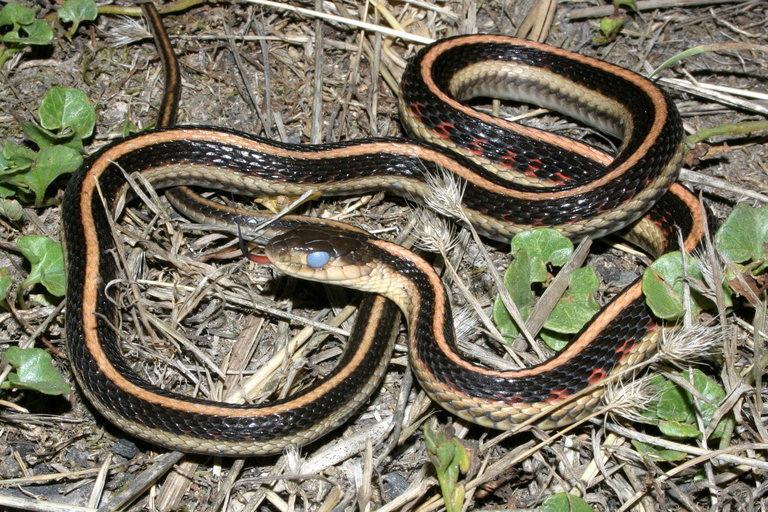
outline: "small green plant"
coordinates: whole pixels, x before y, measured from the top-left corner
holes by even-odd
[[[6,61],[15,54],[30,46],[49,45],[53,39],[53,32],[48,23],[35,17],[36,11],[15,3],[7,3],[0,11],[0,68],[2,68]]]
[[[716,246],[722,256],[732,263],[728,268],[725,276],[728,287],[747,299],[753,307],[757,306],[754,299],[760,296],[768,287],[768,224],[768,205],[759,208],[754,208],[744,203],[739,203],[725,222],[717,231],[715,237]]]
[[[710,430],[710,427],[718,407],[725,398],[725,391],[719,384],[697,368],[680,372],[680,378],[690,384],[697,391],[696,395],[676,383],[661,376],[654,377],[650,384],[658,390],[658,395],[641,413],[644,421],[657,426],[664,436],[679,441],[701,438],[705,435],[697,420],[699,414],[704,432],[711,430],[708,439],[718,439],[723,436],[726,422],[733,419],[730,413],[725,416]],[[688,454],[674,450],[666,449],[638,441],[631,441],[637,450],[660,460],[677,461],[685,459]]]
[[[725,282],[721,284],[726,308],[733,307],[733,292],[754,298],[768,287],[768,205],[758,209],[740,203],[716,233],[716,245],[721,254],[734,264],[727,270]],[[528,317],[535,301],[533,286],[546,284],[551,278],[550,268],[562,265],[572,253],[573,246],[567,239],[551,230],[542,229],[521,233],[514,238],[511,245],[514,258],[507,269],[504,278],[505,286],[524,319]],[[688,307],[684,302],[684,283],[692,284],[690,291],[690,309],[693,314],[713,307],[713,302],[703,292],[705,278],[696,259],[675,251],[661,256],[644,271],[642,284],[647,303],[657,318],[673,321],[681,318]],[[577,332],[586,324],[599,309],[594,297],[598,282],[594,272],[589,269],[578,269],[569,277],[569,289],[560,300],[544,325],[541,336],[552,349],[559,350],[566,343],[568,335]],[[520,332],[498,296],[493,311],[494,320],[503,335],[513,337]]]
[[[42,285],[53,297],[63,297],[65,293],[65,271],[62,244],[44,236],[22,236],[16,242],[19,250],[30,263],[30,273],[20,284],[18,288],[18,297],[19,303],[25,306],[23,300],[23,292],[37,284]],[[12,282],[8,270],[0,267],[0,301],[4,305],[7,298],[8,290]]]
[[[468,473],[470,465],[469,454],[465,446],[449,432],[442,429],[437,429],[436,421],[432,420],[429,424],[424,425],[425,444],[429,458],[435,468],[447,512],[460,512],[464,503],[465,495],[465,486],[458,481],[461,473]]]
[[[645,269],[642,280],[643,291],[648,305],[657,317],[664,320],[675,320],[683,317],[687,306],[684,300],[684,282],[704,282],[704,277],[696,260],[690,257],[683,258],[683,254],[679,251],[674,251],[663,255]],[[690,310],[694,315],[703,309],[710,309],[714,304],[693,286],[690,290]]]
[[[60,20],[73,24],[67,34],[70,38],[76,32],[81,22],[86,21],[91,21],[95,20],[98,14],[97,6],[93,0],[66,0],[57,13]]]
[[[733,295],[744,296],[753,307],[758,305],[760,296],[768,287],[768,205],[757,209],[741,202],[715,234],[715,244],[719,254],[729,262],[722,284],[715,285],[722,287],[724,306],[729,309],[734,306]],[[681,252],[673,252],[664,255],[647,268],[643,276],[643,289],[648,303],[655,315],[666,320],[673,320],[681,317],[686,308],[683,302],[683,284],[684,278],[691,285],[690,296],[690,306],[693,313],[712,306],[712,301],[702,293],[704,276],[696,260],[690,257],[685,258],[685,272]]]
[[[548,283],[552,278],[551,268],[562,266],[570,257],[574,249],[572,242],[553,229],[537,229],[517,234],[511,242],[511,252],[514,258],[505,272],[504,279],[505,288],[517,306],[523,319],[527,319],[531,312],[536,299],[534,288]],[[593,270],[585,267],[572,272],[569,277],[569,287],[556,305],[543,327],[541,337],[551,349],[560,350],[567,342],[569,336],[579,331],[600,309],[594,297],[599,285],[597,277]],[[493,319],[502,334],[512,340],[520,332],[500,298],[497,296],[493,309]]]
[[[723,306],[727,309],[738,308],[734,298],[741,295],[751,307],[758,307],[768,287],[768,205],[757,209],[745,204],[739,204],[715,234],[715,247],[727,263],[723,281],[708,283],[710,287],[722,287]],[[731,414],[726,414],[715,426],[711,425],[716,411],[726,395],[724,389],[700,370],[694,369],[680,374],[696,391],[695,395],[680,385],[662,377],[655,377],[653,384],[659,391],[659,395],[642,414],[646,421],[657,426],[665,436],[676,440],[697,439],[707,434],[709,439],[719,439],[724,436],[728,423],[734,421]],[[682,256],[678,251],[663,256],[646,269],[643,278],[643,288],[648,303],[656,316],[672,320],[679,318],[688,306],[693,313],[713,305],[711,300],[704,296],[704,276],[697,261],[689,256],[686,260],[684,273]],[[686,453],[632,441],[639,451],[662,460],[677,461],[687,457]],[[686,305],[683,300],[683,280],[690,284],[690,302]]]
[[[38,206],[44,205],[46,192],[50,184],[63,174],[74,172],[83,161],[83,139],[91,136],[95,122],[95,111],[83,93],[78,90],[52,87],[42,101],[38,111],[39,122],[22,122],[21,127],[30,143],[20,144],[6,139],[0,146],[0,213],[13,221],[23,218],[21,203],[33,202]],[[70,387],[53,366],[50,356],[43,349],[11,347],[2,356],[12,369],[0,386],[4,389],[17,388],[30,389],[53,395],[69,393]],[[30,273],[19,286],[18,300],[23,304],[23,292],[36,284],[40,284],[54,297],[63,297],[65,290],[64,264],[61,244],[42,236],[22,236],[17,241],[17,247],[31,264]],[[0,69],[13,56],[29,47],[50,44],[53,40],[53,31],[46,20],[36,19],[36,11],[14,3],[8,3],[0,11]],[[95,5],[92,0],[67,0],[59,10],[60,20],[73,23],[69,35],[73,34],[81,21],[96,18]],[[11,280],[8,270],[3,267],[0,271],[0,302],[6,303]]]
[[[579,497],[563,493],[559,493],[551,496],[544,500],[540,509],[540,512],[594,512],[593,508]]]
[[[603,45],[613,41],[618,35],[621,30],[626,19],[626,14],[620,10],[620,7],[625,7],[631,10],[637,10],[637,6],[635,0],[613,0],[614,12],[612,15],[602,18],[600,22],[600,27],[601,35],[593,37],[593,42],[599,45]]]
[[[36,284],[42,284],[51,295],[62,298],[65,292],[65,275],[63,253],[61,243],[56,242],[45,236],[22,236],[17,241],[18,248],[31,264],[30,273],[20,286],[20,292]]]
[[[23,202],[33,200],[36,206],[43,206],[46,191],[49,185],[61,175],[73,172],[80,166],[83,160],[83,139],[91,136],[95,122],[95,111],[84,93],[75,89],[52,87],[42,101],[38,111],[39,123],[25,122],[20,124],[26,136],[38,147],[37,151],[9,140],[4,140],[0,154],[0,196],[3,200],[0,209],[7,215],[20,214],[17,203],[9,198],[16,198]]]
[[[38,111],[39,122],[21,122],[21,128],[35,149],[26,144],[18,144],[10,140],[5,140],[0,149],[0,213],[12,220],[19,220],[22,215],[20,204],[33,201],[36,206],[43,206],[47,187],[60,176],[75,171],[82,164],[83,139],[91,136],[95,122],[95,111],[83,92],[73,89],[52,87],[42,101]],[[0,10],[0,68],[12,56],[29,46],[50,44],[53,39],[53,31],[45,20],[37,19],[35,11],[15,3],[9,3]],[[94,0],[66,0],[59,11],[59,19],[72,25],[69,35],[73,34],[82,21],[95,19],[97,12]]]
[[[36,348],[23,349],[18,347],[10,347],[3,355],[13,369],[8,375],[6,380],[0,383],[0,389],[9,389],[13,388],[30,389],[50,395],[68,394],[70,390],[69,386],[53,365],[51,356],[44,350]]]
[[[36,18],[36,11],[16,3],[12,2],[5,5],[0,12],[0,68],[15,54],[29,47],[49,45],[53,40],[54,32],[45,20]],[[66,0],[57,13],[61,21],[73,24],[67,34],[69,38],[75,33],[81,22],[95,20],[98,13],[97,6],[93,0]]]

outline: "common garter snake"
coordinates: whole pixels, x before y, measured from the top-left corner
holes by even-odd
[[[318,145],[285,144],[232,131],[207,127],[173,127],[142,133],[111,143],[88,158],[70,182],[61,205],[67,256],[67,342],[74,373],[84,394],[105,417],[128,432],[156,444],[183,451],[238,456],[275,453],[290,444],[307,444],[345,421],[372,393],[384,373],[392,336],[384,326],[392,313],[381,299],[361,315],[350,347],[330,376],[294,397],[257,406],[219,403],[180,395],[147,383],[124,361],[115,327],[117,310],[106,284],[118,276],[109,216],[129,174],[139,173],[156,188],[190,185],[249,195],[297,195],[311,187],[326,196],[358,194],[381,190],[418,201],[430,192],[423,179],[431,173],[449,172],[464,184],[463,207],[471,223],[486,237],[502,241],[529,226],[552,226],[573,238],[596,237],[623,228],[646,213],[665,240],[674,240],[675,225],[683,231],[687,251],[697,244],[701,234],[701,213],[697,199],[675,182],[682,146],[682,127],[675,105],[654,84],[626,69],[550,46],[502,36],[478,35],[443,39],[419,51],[404,72],[400,101],[401,121],[410,134],[423,140],[379,138]],[[642,301],[637,282],[619,295],[559,354],[539,366],[515,372],[489,371],[462,360],[453,343],[449,303],[443,287],[430,267],[395,245],[363,236],[357,228],[338,226],[306,229],[298,219],[289,219],[276,229],[294,229],[301,246],[320,231],[362,240],[377,262],[386,260],[401,288],[411,291],[407,302],[397,296],[410,321],[410,362],[423,388],[440,404],[464,418],[490,427],[505,428],[600,380],[639,359],[653,346],[660,329]],[[461,102],[481,95],[535,103],[574,118],[622,140],[615,157],[575,140],[488,116]],[[599,399],[597,391],[544,419],[545,427],[567,423]],[[174,56],[165,36],[157,38],[161,54]],[[275,258],[282,243],[275,242],[270,250]],[[172,90],[164,101],[176,101]],[[168,90],[179,86],[171,79]]]

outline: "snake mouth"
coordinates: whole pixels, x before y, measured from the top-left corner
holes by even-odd
[[[267,265],[271,263],[270,259],[269,258],[266,254],[249,254],[248,259],[253,262],[262,265]]]

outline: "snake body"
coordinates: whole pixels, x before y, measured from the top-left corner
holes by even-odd
[[[119,275],[109,217],[130,173],[138,173],[156,188],[189,185],[248,195],[297,195],[311,188],[325,196],[361,194],[381,190],[416,201],[430,193],[424,177],[434,173],[449,172],[466,187],[462,205],[470,221],[486,237],[504,241],[528,226],[552,226],[575,238],[599,236],[623,228],[657,204],[650,218],[668,236],[677,225],[685,232],[685,249],[691,249],[701,235],[699,202],[680,186],[673,185],[680,159],[682,129],[675,106],[655,85],[628,70],[557,48],[512,38],[479,35],[450,38],[426,47],[411,61],[402,79],[401,118],[409,133],[426,141],[394,138],[368,139],[321,145],[284,144],[228,130],[205,127],[174,127],[143,133],[110,144],[89,157],[71,180],[63,199],[62,212],[67,259],[67,342],[74,373],[82,391],[106,418],[135,436],[166,447],[191,452],[240,456],[277,453],[287,446],[308,444],[347,420],[371,396],[384,374],[392,344],[392,307],[379,297],[363,310],[344,356],[329,377],[293,397],[260,405],[234,405],[184,396],[150,384],[133,370],[122,355],[116,328],[118,311],[107,285]],[[427,265],[400,247],[362,235],[358,229],[317,220],[310,221],[316,233],[330,231],[363,241],[409,294],[408,303],[397,293],[391,297],[406,311],[411,331],[410,361],[420,383],[436,401],[459,416],[487,426],[505,428],[641,358],[659,331],[640,299],[637,283],[618,297],[560,355],[534,368],[513,373],[484,370],[461,359],[453,344],[449,303],[439,280]],[[462,101],[481,94],[533,102],[571,116],[622,140],[615,158],[572,139],[494,118],[466,106]],[[546,419],[551,426],[567,422],[597,400],[595,395]],[[273,229],[304,231],[299,220],[289,219]],[[190,214],[206,216],[198,202]],[[161,53],[173,53],[161,37]],[[213,207],[219,219],[224,208]]]

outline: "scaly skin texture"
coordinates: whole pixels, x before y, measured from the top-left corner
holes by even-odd
[[[409,362],[420,384],[433,400],[449,411],[469,421],[488,427],[506,430],[537,415],[541,428],[554,428],[572,423],[597,404],[603,392],[600,382],[642,361],[656,346],[661,329],[645,303],[639,279],[612,300],[559,354],[537,366],[519,371],[493,371],[478,366],[462,357],[455,344],[450,303],[442,282],[430,264],[406,249],[364,234],[344,232],[332,227],[324,228],[313,227],[295,230],[275,238],[266,246],[266,254],[278,269],[292,276],[383,294],[397,304],[404,312],[409,328]],[[692,250],[701,238],[701,213],[696,198],[685,189],[676,185],[646,216],[652,222],[643,226],[669,235],[677,226],[685,235],[683,250]],[[321,268],[314,268],[307,264],[307,254],[327,251],[330,261]],[[667,236],[668,244],[647,248],[651,252],[657,254],[676,248],[675,237]],[[347,269],[355,265],[368,270],[356,274]],[[592,386],[592,391],[569,401],[570,396],[579,394]]]
[[[432,143],[398,139],[371,139],[315,146],[283,144],[231,131],[204,127],[157,130],[114,142],[89,158],[71,180],[61,206],[68,260],[67,339],[74,372],[84,393],[107,418],[134,435],[167,447],[203,453],[238,455],[273,453],[290,444],[305,444],[345,421],[374,390],[386,367],[381,354],[387,351],[388,330],[378,326],[387,303],[369,310],[380,316],[362,318],[358,347],[345,354],[334,374],[299,396],[258,407],[232,405],[193,399],[158,388],[140,378],[123,359],[113,325],[118,325],[114,300],[107,296],[106,284],[119,277],[108,213],[125,186],[125,174],[138,173],[156,188],[192,185],[246,194],[298,195],[312,188],[325,196],[358,194],[381,190],[420,202],[431,192],[424,178],[437,173],[450,173],[464,186],[463,207],[468,220],[486,237],[504,241],[528,226],[552,226],[575,238],[597,236],[620,229],[643,214],[673,182],[679,165],[682,129],[676,109],[658,88],[633,72],[545,45],[495,36],[469,36],[441,41],[421,51],[404,73],[401,116],[410,133],[426,136]],[[527,371],[534,377],[529,385],[516,381],[495,393],[497,378],[459,360],[445,327],[451,322],[448,303],[431,280],[432,297],[418,287],[418,315],[409,309],[409,325],[415,334],[411,355],[416,373],[431,395],[456,413],[488,425],[504,425],[508,407],[571,393],[585,382],[583,374],[561,386],[543,378],[544,369]],[[508,83],[508,97],[515,98],[514,85],[522,83],[521,98],[550,106],[622,136],[622,147],[615,158],[563,137],[490,118],[456,102],[447,90],[466,95],[482,91],[478,76],[485,71],[495,90]],[[590,369],[577,354],[588,354],[600,332],[611,332],[608,323],[600,320],[556,360]],[[518,71],[510,75],[497,65],[501,59],[513,63]],[[414,284],[421,274],[403,269],[398,273]],[[428,333],[441,333],[435,350],[429,349]],[[484,409],[495,400],[507,405],[493,413]],[[583,81],[575,96],[569,92],[574,81]],[[672,195],[682,208],[692,206],[678,195]],[[627,298],[619,305],[630,310],[634,299]],[[611,373],[607,364],[598,368],[592,370]],[[575,97],[585,105],[568,106]],[[461,65],[472,67],[462,78]],[[522,176],[522,186],[509,179]]]

